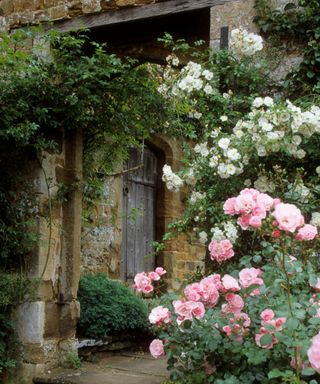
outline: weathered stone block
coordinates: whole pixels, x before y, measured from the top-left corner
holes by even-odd
[[[116,0],[116,5],[120,7],[133,6],[135,5],[135,0]]]
[[[0,7],[3,11],[4,16],[5,15],[9,15],[9,14],[14,12],[13,0],[2,0],[0,3]]]
[[[100,0],[82,0],[82,9],[83,13],[95,13],[101,11]]]
[[[40,0],[13,0],[13,7],[15,12],[21,12],[25,11],[25,12],[37,10],[40,8],[41,2]]]
[[[35,302],[25,303],[19,306],[16,313],[17,321],[17,330],[19,338],[23,343],[41,343],[43,340],[44,331],[45,315],[45,303],[42,301]]]
[[[118,6],[117,5],[115,0],[102,0],[101,2],[101,6],[102,10],[107,10],[114,9]]]
[[[46,8],[55,7],[60,5],[64,5],[65,4],[65,0],[43,0],[44,7]]]
[[[53,21],[55,20],[68,18],[68,9],[66,5],[62,5],[54,7],[48,9],[48,13],[49,19]]]

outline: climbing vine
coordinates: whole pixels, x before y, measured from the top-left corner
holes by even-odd
[[[13,344],[10,334],[14,334],[10,314],[13,308],[20,302],[30,299],[27,287],[31,284],[25,276],[36,245],[41,239],[38,228],[40,221],[47,223],[49,230],[52,225],[52,206],[57,199],[63,201],[74,186],[57,185],[50,175],[45,174],[44,162],[52,154],[60,152],[63,132],[67,130],[82,130],[84,139],[84,181],[75,187],[81,187],[87,207],[101,194],[104,178],[112,172],[115,166],[127,158],[129,147],[140,145],[150,133],[161,129],[166,118],[165,102],[158,92],[149,68],[131,59],[121,60],[114,55],[106,53],[104,46],[89,41],[85,31],[74,34],[61,34],[53,31],[45,35],[39,45],[39,30],[17,31],[9,35],[3,33],[0,37],[0,173],[0,265],[1,281],[7,281],[1,288],[0,308],[1,312],[0,327],[3,334],[0,350],[0,374],[3,369],[14,366],[15,362],[11,355]],[[44,199],[40,200],[34,184],[38,177],[44,178]]]
[[[309,95],[313,93],[319,94],[320,90],[320,0],[300,0],[297,2],[290,2],[282,9],[274,9],[268,0],[256,0],[255,7],[257,11],[257,16],[255,20],[265,37],[271,40],[273,44],[280,45],[284,48],[293,47],[301,51],[303,57],[299,68],[290,73],[284,86],[290,95],[298,91],[301,97],[304,94]]]

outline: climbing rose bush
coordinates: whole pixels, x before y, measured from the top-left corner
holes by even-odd
[[[230,273],[214,273],[196,282],[186,285],[180,298],[165,306],[158,306],[152,310],[149,319],[151,324],[155,324],[158,337],[150,344],[150,352],[156,358],[166,355],[172,380],[181,383],[265,383],[276,382],[303,383],[315,383],[320,376],[320,332],[319,256],[314,250],[318,244],[317,228],[311,224],[305,224],[306,220],[300,210],[292,204],[288,204],[254,189],[246,189],[241,191],[238,196],[230,197],[224,204],[225,211],[243,231],[254,233],[260,238],[260,252],[253,258],[247,257],[246,261],[238,259],[238,264],[228,267],[230,258],[222,258],[219,266]],[[252,225],[251,219],[256,216],[260,219],[259,225]],[[235,250],[233,258],[238,258]],[[212,249],[211,242],[208,249]]]

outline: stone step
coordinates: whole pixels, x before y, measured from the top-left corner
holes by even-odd
[[[34,378],[34,384],[125,384],[160,384],[164,382],[168,375],[166,368],[166,361],[162,359],[155,360],[148,355],[129,354],[110,356],[100,359],[97,364],[84,363],[80,370],[58,370],[54,371],[49,375],[42,377]]]

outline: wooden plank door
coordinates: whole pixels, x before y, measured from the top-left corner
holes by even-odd
[[[145,148],[143,152],[143,157],[140,149],[130,149],[130,158],[127,164],[127,169],[131,169],[143,163],[143,166],[135,170],[126,173],[124,177],[123,200],[123,233],[121,253],[121,278],[124,280],[132,280],[136,273],[144,271],[150,271],[154,269],[155,263],[154,256],[150,254],[153,252],[152,242],[155,240],[155,207],[157,172],[157,158],[151,150]]]

